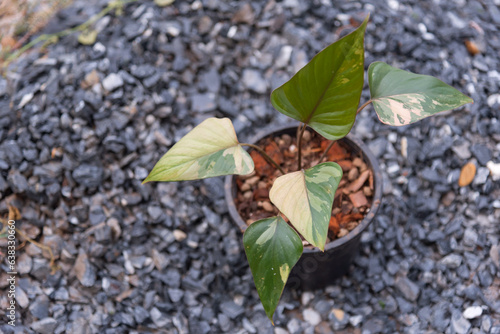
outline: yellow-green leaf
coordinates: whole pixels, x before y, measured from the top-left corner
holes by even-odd
[[[174,0],[154,0],[154,3],[159,6],[162,7],[164,7],[172,4],[176,1]]]
[[[96,41],[98,33],[97,31],[93,30],[84,30],[78,37],[78,42],[84,45],[93,45]]]
[[[246,229],[243,238],[244,247],[257,290],[265,311],[270,320],[271,320],[291,270],[301,256],[303,249],[302,241],[296,232],[279,216],[260,220],[253,223]]]
[[[371,98],[374,108],[381,122],[395,126],[407,125],[440,112],[453,109],[468,103],[474,102],[471,98],[463,94],[454,88],[434,77],[426,75],[421,75],[398,69],[382,62],[374,62],[369,66],[368,74]]]
[[[254,169],[254,164],[249,154],[242,148],[237,139],[234,128],[230,119],[226,118],[208,118],[188,133],[177,143],[159,160],[143,183],[151,181],[171,181],[192,180],[231,174],[245,175],[251,173]]]
[[[295,172],[284,175],[276,179],[270,191],[269,197],[275,206],[289,219],[291,223],[306,240],[313,245],[323,250],[325,245],[335,192],[342,177],[342,169],[337,163],[331,162],[327,162],[315,166],[309,169]]]

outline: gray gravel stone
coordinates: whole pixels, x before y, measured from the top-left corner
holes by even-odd
[[[57,326],[58,323],[56,319],[52,318],[46,318],[32,323],[30,327],[35,331],[42,334],[52,334]]]
[[[75,263],[73,270],[74,270],[76,276],[82,285],[86,287],[94,286],[96,280],[96,276],[95,269],[89,261],[87,256],[85,252],[80,251]]]
[[[242,77],[242,81],[245,87],[254,92],[259,94],[263,94],[267,92],[268,86],[268,85],[265,79],[264,79],[259,71],[252,69],[244,69]]]
[[[407,300],[414,301],[415,301],[419,298],[420,290],[419,286],[407,278],[405,277],[398,277],[397,279],[396,277],[395,285]]]
[[[102,180],[103,170],[101,167],[93,165],[82,164],[73,171],[72,175],[75,181],[80,184],[90,188],[99,186]]]
[[[191,101],[192,105],[192,109],[193,111],[202,113],[209,112],[215,110],[216,106],[215,99],[215,95],[212,93],[207,93],[203,94],[197,94],[192,96]]]
[[[28,189],[28,183],[26,179],[19,171],[15,170],[11,171],[13,172],[10,172],[7,178],[7,182],[14,193],[18,193],[19,194],[26,192]]]
[[[462,262],[462,258],[460,255],[456,254],[450,254],[440,260],[440,262],[446,266],[451,269],[455,269],[459,267]]]
[[[113,73],[111,73],[104,79],[102,83],[105,90],[110,92],[113,91],[118,88],[123,86],[124,83],[122,78],[119,74]]]
[[[471,327],[471,326],[470,322],[463,317],[460,311],[456,310],[452,311],[451,324],[452,328],[456,334],[464,334],[468,333]]]
[[[243,314],[246,310],[241,306],[236,304],[232,301],[227,301],[220,304],[220,309],[225,315],[231,319],[235,319],[239,316]]]

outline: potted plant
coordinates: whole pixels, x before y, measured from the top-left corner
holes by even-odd
[[[252,157],[243,147],[249,147],[263,156],[270,165],[283,174],[276,178],[269,192],[270,201],[277,209],[277,215],[253,222],[244,232],[243,241],[245,251],[264,310],[271,320],[291,270],[300,258],[304,250],[302,238],[313,246],[324,252],[336,192],[343,175],[342,167],[336,162],[319,162],[303,170],[302,146],[307,126],[330,143],[325,149],[326,153],[349,133],[359,112],[371,102],[380,120],[384,123],[395,126],[407,125],[442,111],[450,110],[473,101],[468,97],[434,77],[410,73],[381,62],[372,63],[367,71],[371,98],[358,108],[364,81],[364,35],[368,20],[368,16],[356,30],[327,47],[319,53],[287,82],[271,93],[271,104],[280,112],[300,122],[296,138],[296,168],[288,173],[262,148],[256,144],[239,143],[231,121],[227,118],[208,118],[187,134],[160,159],[144,182],[193,180],[226,175],[247,175],[253,173],[255,166]]]

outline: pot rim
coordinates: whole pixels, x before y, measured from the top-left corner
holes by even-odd
[[[363,232],[373,220],[380,207],[382,195],[382,176],[378,162],[374,156],[369,150],[367,146],[359,139],[349,134],[340,140],[346,139],[358,147],[363,154],[363,158],[373,172],[374,184],[374,193],[370,210],[365,216],[359,225],[352,230],[345,236],[329,242],[325,246],[325,251],[337,248],[347,243]],[[225,194],[225,198],[231,218],[238,226],[243,234],[248,226],[243,220],[237,210],[234,202],[233,191],[233,180],[236,175],[227,175],[225,178],[224,190]],[[300,123],[285,124],[287,125],[270,126],[260,131],[249,140],[249,143],[255,144],[262,139],[275,133],[290,129],[296,129]],[[303,253],[312,253],[321,252],[317,247],[304,247]]]

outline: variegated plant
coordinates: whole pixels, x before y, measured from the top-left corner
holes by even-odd
[[[342,170],[338,164],[331,162],[321,163],[306,170],[302,169],[301,156],[302,136],[307,125],[332,142],[346,136],[353,126],[357,114],[371,102],[380,120],[384,123],[395,126],[407,125],[442,111],[450,110],[471,102],[470,98],[434,77],[410,73],[381,62],[375,62],[369,66],[368,75],[371,99],[359,107],[364,78],[364,35],[368,20],[368,16],[355,31],[332,44],[319,53],[286,83],[272,92],[271,103],[280,112],[300,122],[297,141],[299,170],[277,178],[270,191],[270,201],[282,212],[278,216],[257,221],[251,224],[245,232],[243,238],[244,247],[259,295],[266,313],[271,320],[291,270],[302,254],[303,246],[299,234],[312,245],[324,250],[335,192],[342,176]],[[245,175],[253,172],[254,166],[252,159],[242,146],[248,146],[260,152],[276,168],[282,170],[262,149],[254,145],[239,143],[232,124],[228,118],[209,118],[197,126],[176,144],[160,159],[144,182],[191,180],[232,174]]]

